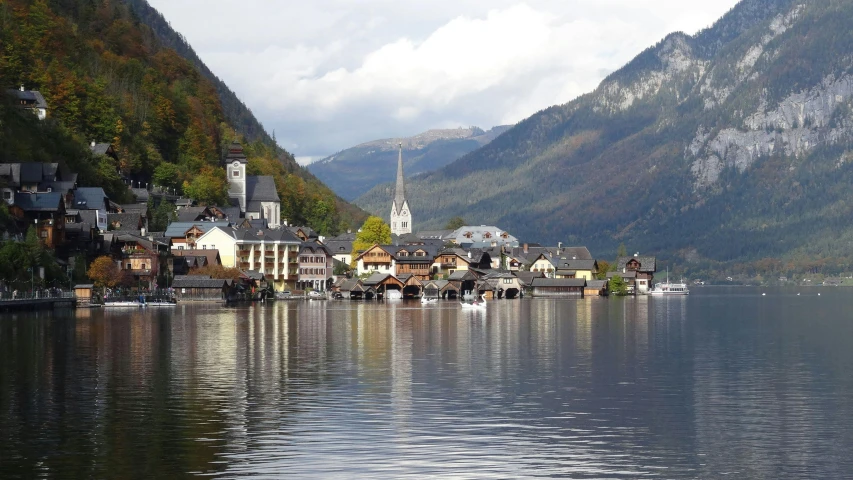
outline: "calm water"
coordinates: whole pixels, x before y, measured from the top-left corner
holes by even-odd
[[[144,478],[194,476],[251,477],[394,478],[406,477],[509,478],[547,476],[578,478],[852,478],[853,469],[853,289],[769,290],[729,290],[704,288],[687,298],[662,298],[504,301],[492,303],[486,312],[463,311],[453,302],[422,307],[419,303],[289,302],[253,307],[180,306],[176,309],[123,312],[101,310],[0,316],[0,475],[4,478]]]

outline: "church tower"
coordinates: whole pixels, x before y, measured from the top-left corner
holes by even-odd
[[[408,203],[405,196],[405,191],[403,171],[402,150],[402,142],[399,145],[399,152],[397,174],[395,196],[392,203],[391,214],[391,233],[398,235],[408,234],[412,232],[412,218]]]
[[[246,212],[246,171],[247,159],[243,152],[243,148],[238,142],[234,141],[229,148],[229,152],[225,160],[227,176],[229,184],[229,198],[235,198],[238,200],[241,212]]]

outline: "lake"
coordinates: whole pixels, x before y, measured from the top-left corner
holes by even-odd
[[[590,298],[575,300],[524,299],[492,302],[485,312],[461,309],[455,301],[423,306],[416,302],[289,301],[248,306],[180,305],[171,309],[85,310],[0,315],[0,473],[3,478],[175,478],[197,476],[279,478],[397,478],[406,477],[505,478],[540,477],[599,478],[851,478],[853,474],[853,289],[835,288],[772,289],[704,287],[683,298]]]

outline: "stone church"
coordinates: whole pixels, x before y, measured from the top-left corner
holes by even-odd
[[[405,194],[402,154],[402,143],[399,143],[399,149],[398,166],[397,173],[395,195],[394,199],[392,203],[390,220],[391,222],[391,233],[398,236],[410,233],[412,233],[412,216]]]
[[[240,144],[235,142],[230,145],[228,154],[225,160],[226,169],[229,185],[229,198],[238,201],[241,213],[248,219],[266,219],[269,228],[278,228],[281,224],[280,199],[272,176],[246,176],[247,159]]]

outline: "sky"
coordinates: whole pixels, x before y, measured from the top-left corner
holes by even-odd
[[[415,135],[429,129],[477,126],[487,129],[497,125],[514,124],[549,106],[562,104],[594,89],[605,77],[672,32],[681,31],[692,34],[712,24],[736,4],[736,0],[448,0],[399,1],[395,0],[148,0],[192,46],[207,66],[237,94],[282,146],[304,164],[367,141]]]

